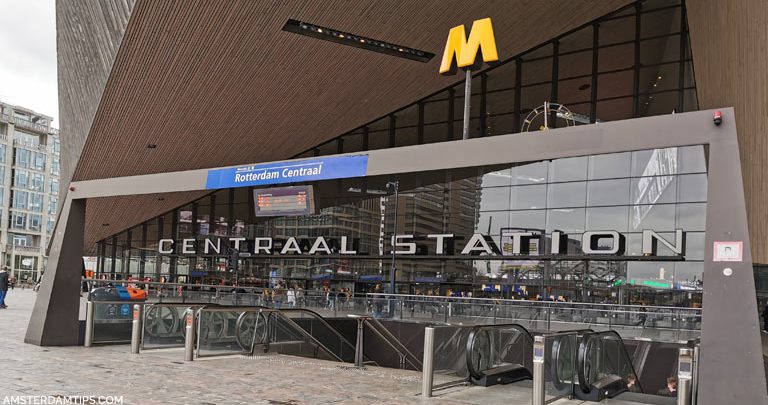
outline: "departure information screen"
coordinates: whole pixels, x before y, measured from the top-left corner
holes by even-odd
[[[254,190],[255,212],[255,216],[277,216],[300,215],[309,215],[314,213],[313,191],[312,186],[297,186],[290,187],[259,189]]]

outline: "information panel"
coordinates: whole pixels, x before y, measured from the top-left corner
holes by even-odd
[[[314,214],[313,190],[312,186],[297,186],[295,187],[288,187],[261,189],[254,190],[255,213],[256,217],[271,216],[306,215]]]
[[[366,176],[368,159],[368,155],[352,155],[350,156],[333,156],[283,162],[209,170],[207,176],[206,189],[215,189],[276,184],[281,184]]]

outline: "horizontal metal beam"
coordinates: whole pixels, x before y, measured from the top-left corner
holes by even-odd
[[[376,150],[327,156],[368,155],[367,176],[371,176],[503,164],[508,164],[580,156],[679,146],[708,144],[713,134],[712,111],[698,111],[681,114],[676,114],[532,132]],[[70,191],[73,199],[205,190],[208,170],[245,166],[246,165],[224,167],[73,182]],[[254,164],[277,163],[282,162],[259,162]]]

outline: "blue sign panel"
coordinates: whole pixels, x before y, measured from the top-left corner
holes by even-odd
[[[221,169],[213,169],[208,171],[206,189],[213,189],[280,184],[355,177],[365,176],[367,171],[368,155],[354,155],[352,156],[322,157],[310,159],[276,163],[252,165]]]

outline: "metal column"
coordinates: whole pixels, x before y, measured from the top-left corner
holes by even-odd
[[[431,327],[425,328],[424,343],[424,350],[422,372],[422,397],[427,398],[432,397],[433,378],[434,334],[435,329]]]
[[[194,352],[196,337],[195,317],[194,310],[190,308],[186,313],[186,323],[185,330],[186,334],[185,345],[185,361],[193,361],[194,357]]]
[[[140,350],[141,337],[142,333],[143,304],[134,304],[133,309],[132,329],[131,342],[131,354],[139,354]]]
[[[544,336],[534,336],[533,353],[533,382],[532,405],[545,405],[545,366],[544,361],[545,343]]]
[[[694,361],[693,360],[694,350],[690,348],[679,348],[678,372],[677,375],[678,380],[677,405],[690,405],[691,403]]]
[[[94,303],[91,301],[87,301],[86,308],[86,323],[85,328],[84,347],[91,347],[93,343],[93,337],[94,315]]]

